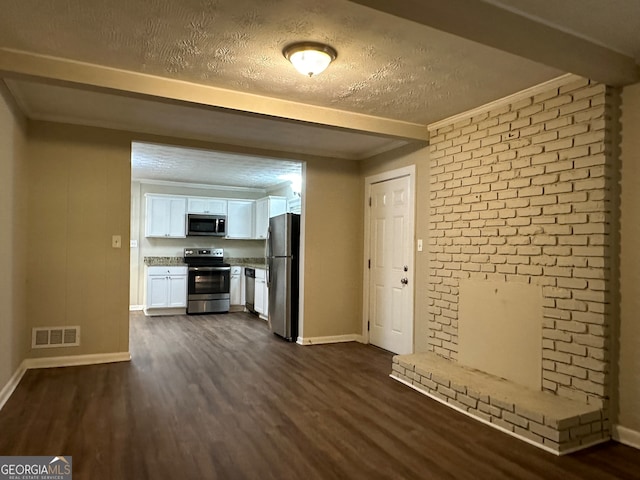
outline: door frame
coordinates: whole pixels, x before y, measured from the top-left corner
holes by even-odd
[[[407,276],[409,281],[408,286],[411,290],[410,295],[411,300],[409,310],[411,325],[409,332],[411,344],[411,352],[415,351],[414,335],[415,331],[415,250],[415,233],[416,169],[415,164],[365,177],[364,200],[364,237],[363,278],[363,302],[362,335],[363,343],[370,344],[370,333],[367,327],[369,319],[370,279],[370,270],[367,263],[370,258],[370,237],[371,211],[369,207],[372,185],[386,181],[408,176],[410,192],[409,199],[409,216],[408,233],[411,239],[411,246],[409,254],[409,260],[410,270]]]

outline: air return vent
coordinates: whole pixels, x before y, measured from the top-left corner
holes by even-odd
[[[32,333],[32,348],[50,348],[61,347],[80,346],[80,326],[66,326],[64,327],[43,327],[33,328]]]

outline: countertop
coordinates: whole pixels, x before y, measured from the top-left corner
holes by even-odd
[[[266,262],[264,257],[228,257],[223,260],[233,266],[237,266],[259,268],[266,268]],[[144,263],[148,266],[185,266],[184,257],[176,257],[160,256],[158,257],[144,257]]]
[[[186,263],[184,261],[184,257],[144,257],[144,261],[145,265],[150,266],[186,266]]]

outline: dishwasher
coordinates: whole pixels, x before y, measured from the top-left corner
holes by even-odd
[[[253,313],[256,313],[254,304],[255,298],[255,269],[253,268],[245,267],[244,271],[245,273],[245,306],[247,310]]]

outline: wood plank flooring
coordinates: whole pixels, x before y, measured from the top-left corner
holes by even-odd
[[[138,312],[131,315],[131,363],[125,363],[28,371],[0,414],[0,455],[73,455],[74,479],[482,479],[640,479],[640,452],[613,442],[560,459],[472,420],[388,378],[392,355],[377,348],[354,343],[303,347],[285,342],[269,333],[264,322],[244,313],[147,318]]]

